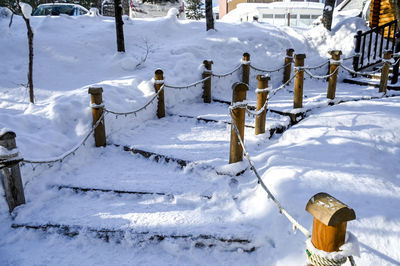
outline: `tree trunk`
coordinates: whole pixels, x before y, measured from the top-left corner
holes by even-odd
[[[212,0],[205,0],[206,10],[206,23],[207,31],[211,29],[214,29],[214,22],[213,13],[212,4]]]
[[[117,41],[117,51],[120,52],[125,52],[124,38],[123,27],[122,12],[122,8],[121,1],[119,0],[114,0],[115,14],[116,31]]]
[[[330,31],[331,29],[332,21],[333,17],[333,13],[335,4],[335,0],[326,0],[325,2],[325,6],[324,6],[322,22],[325,28]]]
[[[34,103],[34,96],[33,77],[33,55],[34,57],[33,50],[33,39],[34,35],[30,24],[30,20],[24,17],[24,18],[28,32],[27,33],[28,39],[29,53],[29,57],[28,74],[27,74],[29,90],[30,100],[31,103]]]

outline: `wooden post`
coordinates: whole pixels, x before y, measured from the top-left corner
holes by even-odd
[[[103,89],[100,87],[93,87],[89,88],[88,93],[91,94],[92,115],[93,117],[93,124],[94,126],[101,117],[103,113],[103,108],[102,95]],[[95,145],[96,147],[105,146],[106,146],[106,137],[105,128],[104,117],[103,117],[101,122],[100,123],[96,128],[94,131]]]
[[[284,62],[284,66],[285,66],[283,74],[283,83],[286,83],[290,78],[291,72],[291,68],[293,60],[293,55],[294,49],[291,48],[286,50],[286,56]]]
[[[159,118],[165,117],[165,113],[164,94],[164,90],[159,93],[158,97],[157,116]],[[161,69],[157,69],[155,72],[155,90],[157,94],[164,84],[164,81],[163,72]]]
[[[239,139],[235,130],[233,123],[235,123],[242,139],[244,142],[245,111],[246,113],[245,107],[241,108],[237,108],[232,111],[232,120],[231,131],[230,150],[230,154],[229,163],[235,163],[243,160],[243,150],[240,144]],[[247,84],[237,82],[232,85],[233,93],[232,104],[246,100],[246,93],[248,89]]]
[[[293,107],[296,108],[302,108],[303,106],[303,90],[304,70],[301,68],[304,67],[304,61],[307,55],[303,54],[296,54],[295,57],[295,73],[296,73],[294,85],[294,103]]]
[[[332,59],[330,63],[329,74],[335,73],[329,79],[328,87],[327,92],[327,98],[332,99],[336,98],[335,97],[336,88],[338,72],[340,57],[342,53],[340,50],[331,50],[333,51],[329,51],[329,53],[332,57]]]
[[[204,81],[203,84],[203,99],[204,103],[211,103],[211,85],[212,67],[213,61],[203,60],[204,70],[202,76],[203,79],[210,77],[209,79]]]
[[[306,206],[306,210],[314,217],[312,235],[311,241],[315,248],[327,252],[334,252],[339,251],[339,247],[345,243],[345,239],[347,222],[356,218],[354,210],[330,195],[326,193],[318,193],[309,200]]]
[[[15,139],[16,135],[14,132],[8,131],[0,135],[0,147],[2,147],[9,152],[0,153],[0,163],[1,169],[0,173],[7,203],[9,208],[10,214],[14,209],[14,208],[22,204],[25,204],[25,199],[21,176],[19,165],[19,161],[23,160],[18,158],[18,152]]]
[[[384,51],[384,59],[383,64],[384,64],[382,68],[381,75],[380,83],[379,92],[384,92],[382,93],[386,94],[388,80],[390,63],[389,62],[390,58],[391,60],[392,52],[390,51]]]
[[[249,53],[245,53],[243,54],[242,63],[242,82],[248,85],[249,85],[250,67],[250,55]]]
[[[271,78],[267,75],[257,75],[258,85],[256,92],[257,94],[257,106],[256,111],[260,110],[265,104],[267,100],[268,94],[268,90],[263,90],[268,88],[268,82]],[[266,115],[266,107],[257,117],[256,115],[255,126],[255,133],[256,135],[265,133]]]
[[[354,71],[358,71],[358,67],[360,58],[361,44],[361,38],[362,32],[360,29],[358,32],[357,30],[357,35],[355,36],[356,40],[355,49],[355,54],[353,58],[353,67]],[[353,74],[353,77],[357,76]]]

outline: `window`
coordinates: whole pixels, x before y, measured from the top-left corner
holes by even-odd
[[[272,19],[273,18],[273,14],[262,14],[262,18]]]
[[[316,19],[321,16],[319,15],[311,15],[311,19],[315,20]]]
[[[310,15],[300,15],[300,19],[310,19]]]
[[[275,14],[275,18],[278,19],[285,19],[285,14]]]

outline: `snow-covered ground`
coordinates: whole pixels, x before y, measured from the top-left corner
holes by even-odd
[[[48,165],[25,165],[21,167],[27,203],[17,208],[10,217],[4,197],[0,198],[0,265],[244,265],[303,265],[306,260],[304,235],[293,231],[290,222],[278,212],[249,169],[239,177],[231,174],[247,168],[247,163],[228,165],[230,129],[227,104],[221,103],[204,104],[201,99],[202,89],[198,87],[180,90],[165,88],[167,118],[156,119],[154,104],[136,116],[106,116],[107,147],[95,149],[92,138],[73,155],[59,163]],[[11,28],[7,18],[0,18],[0,129],[6,128],[16,132],[19,152],[26,159],[50,159],[63,153],[79,143],[91,126],[88,87],[99,86],[104,88],[103,98],[107,109],[122,112],[136,109],[144,105],[154,94],[152,79],[156,68],[163,68],[166,84],[185,85],[201,79],[201,64],[204,59],[212,59],[214,73],[226,73],[238,66],[243,53],[250,52],[252,65],[265,69],[275,69],[282,66],[286,48],[294,48],[297,53],[306,53],[306,65],[315,66],[327,61],[329,49],[341,49],[345,57],[352,56],[354,32],[365,28],[364,21],[358,18],[337,17],[331,34],[320,26],[307,29],[280,27],[254,23],[231,24],[217,22],[215,31],[205,32],[205,22],[180,21],[172,14],[166,18],[126,20],[124,25],[126,54],[116,54],[114,21],[103,17],[33,17],[35,57],[34,76],[36,104],[30,104],[26,88],[20,85],[26,82],[27,56],[26,29],[21,17],[15,17]],[[339,81],[348,74],[340,72],[336,101],[349,101],[332,107],[326,99],[326,81],[306,79],[304,87],[304,109],[309,110],[307,118],[283,133],[269,138],[269,134],[255,136],[251,127],[245,129],[245,143],[264,181],[289,212],[310,231],[313,219],[304,209],[308,200],[318,192],[327,192],[354,208],[358,219],[348,223],[348,230],[358,237],[362,256],[356,258],[357,265],[400,265],[400,218],[398,208],[400,203],[400,97],[391,91],[388,97],[380,98],[376,88],[344,84]],[[231,84],[240,80],[239,72],[222,79],[212,78],[212,93],[214,98],[231,101]],[[123,145],[188,161],[188,166],[181,168],[177,163],[157,162],[123,150]],[[293,95],[291,84],[270,99],[269,108],[281,111],[291,111]],[[11,228],[11,224],[47,225],[67,225],[80,234],[72,238],[56,233],[60,228],[47,231]],[[290,118],[267,112],[267,127],[288,126]],[[108,242],[97,238],[93,230],[113,230],[115,237]],[[256,71],[252,71],[248,100],[255,105]],[[274,89],[282,83],[282,72],[271,73],[271,84]],[[191,236],[187,238],[166,238],[160,242],[147,239],[151,235],[174,236]],[[250,243],[226,243],[219,239],[248,239]],[[151,194],[112,193],[105,190],[147,192]],[[92,188],[96,191],[76,192],[68,187]],[[220,121],[208,123],[189,117],[198,117]],[[327,73],[325,67],[311,72],[320,75]],[[255,119],[246,117],[246,124],[252,126]],[[215,239],[203,239],[200,235],[211,235]]]

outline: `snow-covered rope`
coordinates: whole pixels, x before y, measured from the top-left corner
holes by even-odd
[[[358,72],[351,69],[347,67],[342,64],[339,66],[341,67],[345,70],[352,74],[364,76],[367,75],[371,75],[376,73],[382,70],[383,66],[383,65],[376,70],[371,72]]]
[[[242,67],[242,64],[239,65],[231,71],[227,73],[222,74],[218,74],[212,73],[213,78],[214,77],[221,78],[231,75],[237,71]]]
[[[196,87],[197,85],[201,84],[205,81],[212,78],[210,77],[212,76],[209,76],[205,78],[190,84],[182,86],[176,86],[165,84],[164,85],[165,88],[180,89],[187,89],[192,87]]]
[[[126,115],[125,116],[134,114],[136,117],[137,113],[141,112],[141,111],[146,109],[149,105],[153,103],[154,101],[158,96],[164,89],[165,85],[163,85],[158,91],[145,105],[138,109],[133,111],[125,112],[117,112],[109,110],[105,108],[104,110],[105,112],[113,114],[117,116],[124,115]]]
[[[40,164],[48,164],[52,163],[61,162],[69,156],[74,155],[77,150],[81,147],[84,146],[87,140],[92,134],[94,131],[100,124],[104,119],[106,112],[103,112],[103,113],[97,121],[96,123],[80,142],[74,147],[68,151],[61,155],[51,159],[41,160],[31,160],[25,159],[22,161],[23,163]]]
[[[325,79],[329,78],[334,75],[338,72],[339,68],[336,68],[335,71],[329,74],[322,76],[312,74],[308,69],[304,69],[304,72],[310,76],[311,78],[320,79]]]
[[[312,67],[308,67],[307,65],[307,67],[303,67],[303,69],[312,70],[318,69],[321,68],[326,65],[329,64],[329,60],[323,63],[323,64]]]
[[[293,63],[291,62],[290,62],[285,65],[277,69],[271,70],[269,70],[258,68],[250,64],[250,67],[254,70],[265,73],[269,73],[278,72],[291,64]]]
[[[267,194],[269,199],[273,199],[272,200],[278,208],[280,213],[286,216],[287,219],[292,223],[293,227],[298,229],[308,238],[312,237],[311,236],[310,232],[304,227],[294,218],[289,214],[286,210],[275,197],[265,184],[263,181],[254,165],[254,164],[248,152],[247,151],[236,124],[232,116],[232,109],[229,109],[230,115],[232,119],[232,124],[243,150],[250,167],[251,170],[253,171],[262,187],[265,191]]]
[[[354,56],[350,56],[342,59],[344,61],[349,60],[354,58]]]

